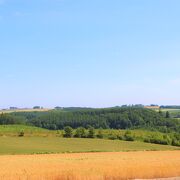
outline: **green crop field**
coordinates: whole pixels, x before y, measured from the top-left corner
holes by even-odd
[[[0,137],[0,153],[1,155],[6,154],[23,154],[54,153],[76,152],[108,152],[129,151],[134,151],[155,150],[175,150],[180,149],[180,148],[169,146],[151,144],[140,142],[129,142],[117,140],[112,141],[112,140],[90,139],[79,139],[73,138],[73,139],[54,137]]]

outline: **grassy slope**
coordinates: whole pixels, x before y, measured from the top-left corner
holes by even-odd
[[[68,139],[56,137],[0,137],[0,154],[23,154],[44,153],[52,153],[73,152],[94,152],[92,151],[101,152],[110,152],[117,151],[115,152],[122,151],[133,151],[154,150],[169,150],[180,149],[176,147],[159,145],[143,143],[144,142],[129,142],[117,140],[113,141],[114,140],[110,140],[88,139]]]
[[[0,136],[18,136],[19,132],[24,131],[26,137],[29,136],[55,136],[62,137],[63,131],[61,130],[55,131],[57,130],[49,130],[32,126],[18,125],[0,125]],[[158,135],[156,134],[163,136],[163,133],[157,132],[148,131],[144,130],[131,130],[132,135],[137,138],[136,139],[136,140],[143,141],[143,137],[149,137],[147,136]],[[104,137],[105,138],[107,139],[109,134],[120,135],[124,135],[126,131],[127,130],[112,130],[108,129],[106,130],[102,130]],[[96,130],[96,133],[98,133],[98,130]]]
[[[0,154],[22,154],[45,153],[50,153],[73,152],[80,152],[103,151],[121,151],[154,150],[170,150],[177,149],[176,147],[160,145],[150,144],[142,142],[130,142],[125,141],[115,140],[86,139],[74,139],[76,138],[68,139],[58,137],[62,135],[62,131],[52,131],[40,128],[30,126],[18,125],[0,125]],[[141,130],[132,130],[132,134],[139,138],[140,141],[142,136],[147,136],[157,132],[152,132]],[[124,134],[126,130],[103,130],[103,134],[107,134],[111,133],[116,134]],[[25,137],[18,137],[18,133],[23,130],[25,133]]]
[[[51,135],[52,136],[56,134],[56,131],[52,131],[45,129],[32,126],[18,125],[0,125],[0,136],[18,136],[18,133],[22,131],[23,130],[25,134],[25,136],[47,136]]]

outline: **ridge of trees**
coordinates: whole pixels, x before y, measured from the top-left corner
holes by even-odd
[[[180,133],[180,120],[171,118],[170,119],[167,113],[164,117],[163,113],[153,111],[153,110],[149,109],[134,107],[114,107],[116,108],[93,109],[85,109],[87,108],[77,110],[69,111],[55,110],[47,112],[19,112],[8,114],[0,114],[0,124],[28,124],[36,126],[53,130],[63,129],[64,127],[69,126],[75,129],[79,127],[87,128],[90,126],[96,129],[102,128],[105,129],[134,129],[138,128],[152,130],[157,130],[163,132],[170,132],[172,131]]]

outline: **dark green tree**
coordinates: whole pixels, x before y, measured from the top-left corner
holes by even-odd
[[[134,141],[135,140],[131,132],[132,131],[127,130],[124,135],[124,140],[129,141]]]
[[[162,115],[162,111],[160,107],[159,110],[159,114]]]
[[[169,111],[166,111],[166,118],[170,118],[170,114]]]
[[[95,131],[93,127],[89,127],[88,130],[88,138],[94,138],[95,136]]]
[[[78,127],[80,128],[77,128],[75,133],[75,137],[81,138],[85,138],[86,136],[86,129],[82,127]]]
[[[71,138],[73,135],[73,130],[70,126],[66,126],[64,129],[64,137]]]
[[[98,131],[97,135],[97,139],[98,138],[102,139],[103,138],[103,134],[102,129],[101,127]]]

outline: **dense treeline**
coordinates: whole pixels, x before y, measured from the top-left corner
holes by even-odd
[[[170,131],[180,132],[180,120],[176,119],[165,118],[163,114],[149,109],[133,107],[127,107],[121,108],[117,107],[117,108],[93,109],[85,109],[87,108],[77,110],[69,111],[55,110],[47,112],[19,112],[8,114],[4,114],[0,115],[0,124],[30,124],[39,127],[55,130],[62,129],[67,126],[74,128],[82,127],[87,128],[91,126],[96,129],[100,128],[107,129],[128,129],[141,128],[151,130],[158,130],[162,132],[172,132]]]
[[[148,133],[146,135],[146,131],[145,130],[143,136],[139,137],[138,138],[138,133],[134,134],[133,133],[132,134],[133,130],[126,130],[122,135],[122,132],[120,131],[116,131],[114,132],[110,130],[108,130],[109,132],[108,134],[103,131],[103,129],[96,130],[92,127],[90,127],[87,129],[86,129],[83,127],[79,127],[76,129],[72,129],[71,127],[67,126],[64,128],[64,132],[63,136],[67,138],[73,138],[71,137],[80,138],[101,138],[99,139],[107,138],[111,140],[116,140],[133,141],[142,141],[148,143],[161,144],[165,145],[180,146],[180,134],[178,133],[164,133],[156,132],[152,134]]]
[[[26,123],[26,119],[24,117],[20,116],[16,116],[9,114],[2,114],[4,113],[0,114],[0,125],[16,124],[25,124]]]
[[[175,106],[170,106],[166,105],[168,106],[160,106],[160,108],[169,109],[180,109],[180,106],[174,105]]]
[[[127,108],[115,108],[99,109],[83,110],[70,112],[54,111],[49,112],[31,119],[29,119],[28,123],[40,127],[50,129],[62,129],[66,126],[71,126],[69,127],[75,128],[82,127],[87,128],[91,126],[97,129],[101,128],[108,129],[106,128],[115,129],[121,129],[142,128],[154,130],[153,129],[163,131],[161,132],[176,131],[176,132],[180,131],[180,121],[176,119],[172,119],[163,117],[163,115],[152,110],[141,108]]]

